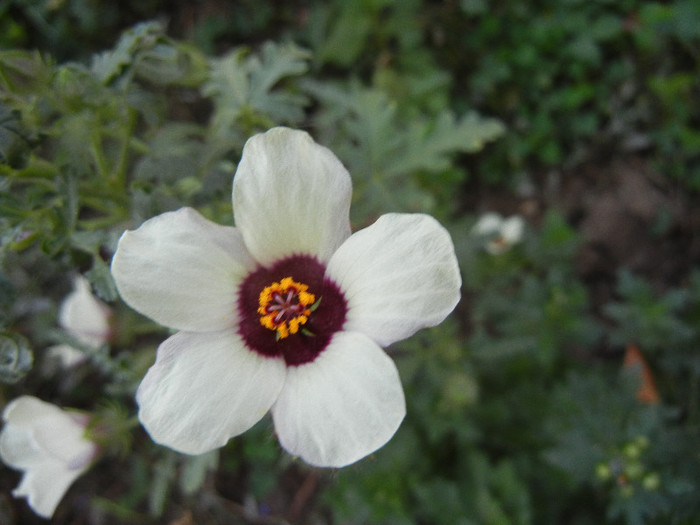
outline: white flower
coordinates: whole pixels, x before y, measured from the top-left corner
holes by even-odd
[[[89,282],[84,277],[80,276],[74,280],[74,289],[63,301],[59,309],[59,325],[69,334],[82,344],[90,348],[97,349],[109,339],[110,335],[109,317],[110,313],[109,308],[92,294]],[[78,365],[87,359],[85,353],[67,344],[53,346],[49,350],[49,356],[59,359],[63,367],[68,368]]]
[[[313,465],[339,467],[355,462],[384,445],[396,431],[406,413],[403,391],[395,364],[381,348],[441,322],[458,303],[461,280],[452,242],[446,230],[430,216],[419,214],[385,214],[372,225],[351,235],[349,220],[351,180],[343,165],[329,150],[315,143],[305,132],[276,127],[247,141],[232,185],[235,228],[216,225],[188,207],[155,217],[121,237],[111,267],[121,297],[138,311],[179,332],[160,344],[155,362],[138,388],[139,419],[155,441],[188,454],[199,454],[224,445],[230,438],[249,429],[270,410],[280,443],[287,451]]]
[[[54,405],[30,396],[23,396],[16,399],[6,406],[3,413],[4,427],[0,435],[0,459],[10,467],[24,471],[21,483],[12,493],[14,497],[26,497],[29,505],[40,516],[47,518],[52,516],[58,504],[70,486],[91,464],[99,449],[98,445],[83,436],[90,417],[85,414],[67,412]]]
[[[486,250],[493,255],[497,255],[503,253],[509,249],[515,244],[521,241],[524,229],[524,221],[521,216],[515,215],[505,219],[498,214],[493,212],[489,212],[481,216],[472,229],[472,233],[486,238]]]

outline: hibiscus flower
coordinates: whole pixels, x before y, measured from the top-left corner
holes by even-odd
[[[506,252],[514,245],[522,240],[525,224],[523,218],[518,215],[514,215],[505,219],[499,214],[494,212],[488,212],[480,217],[472,229],[472,232],[476,235],[485,238],[486,242],[485,247],[488,252],[493,255],[499,255]]]
[[[134,309],[177,332],[159,346],[155,360],[136,392],[140,421],[155,441],[184,453],[199,454],[224,445],[232,437],[246,431],[270,411],[281,447],[312,465],[338,467],[350,464],[379,449],[393,436],[405,415],[405,399],[396,366],[382,348],[442,321],[459,302],[460,275],[450,235],[434,218],[423,214],[386,214],[368,227],[351,235],[349,216],[351,181],[348,172],[330,150],[315,143],[305,131],[276,128],[248,139],[233,181],[234,227],[216,225],[189,207],[162,214],[123,234],[112,262],[112,272],[122,298]]]
[[[26,497],[31,508],[40,516],[50,518],[69,487],[92,464],[100,449],[98,445],[85,437],[86,428],[90,421],[90,415],[78,412],[70,412],[31,396],[23,396],[16,399],[6,406],[3,413],[4,427],[0,435],[0,459],[9,466],[24,471],[21,483],[12,493],[14,497]]]

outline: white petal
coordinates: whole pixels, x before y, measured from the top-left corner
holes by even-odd
[[[476,224],[472,227],[472,232],[477,235],[489,235],[499,233],[503,223],[503,219],[500,214],[493,212],[487,212],[480,217]]]
[[[139,419],[154,441],[186,454],[200,454],[222,446],[232,437],[246,431],[262,418],[276,399],[284,381],[285,367],[283,359],[264,357],[248,350],[236,332],[227,331],[200,333],[179,332],[163,342],[158,349],[156,362],[149,370],[138,389],[136,398],[140,408]]]
[[[331,151],[317,143],[305,132],[283,128],[273,128],[267,132],[250,138],[245,145],[233,184],[233,206],[236,226],[242,230],[246,245],[255,259],[265,266],[288,255],[301,254],[313,255],[325,262],[335,250],[350,235],[349,212],[351,193],[351,181],[347,171]]]
[[[504,242],[511,245],[519,242],[522,238],[525,224],[523,218],[515,214],[504,221],[501,228],[501,232]]]
[[[35,440],[30,429],[20,427],[7,423],[0,434],[0,459],[7,465],[16,469],[27,469],[40,465],[47,459],[48,455],[45,451],[41,449]]]
[[[85,438],[85,430],[88,420],[83,418],[79,414],[74,415],[69,412],[62,411],[60,415],[48,416],[41,418],[35,422],[33,436],[37,444],[52,458],[58,459],[70,469],[87,468],[97,452],[97,445],[91,441]]]
[[[342,467],[357,461],[381,447],[394,435],[405,415],[405,401],[398,373],[393,361],[369,338],[360,333],[339,332],[315,361],[288,369],[285,385],[272,411],[276,431],[281,444],[290,454],[298,456],[311,465],[327,467]]]
[[[383,346],[410,336],[419,329],[439,324],[455,307],[460,297],[461,279],[452,241],[447,231],[432,217],[420,214],[388,214],[382,216],[372,225],[354,234],[341,246],[328,263],[326,275],[333,279],[344,292],[348,307],[345,330],[363,332]]]
[[[87,458],[87,465],[95,454],[98,447],[84,436],[88,420],[85,414],[66,411],[31,396],[22,396],[6,407],[4,414],[6,424],[0,434],[0,455],[5,463],[17,468],[30,468],[37,464],[50,460],[57,460],[67,465],[75,465],[78,458],[82,459]]]
[[[162,324],[176,329],[194,331],[212,331],[234,326],[236,322],[237,287],[243,278],[255,265],[246,250],[239,232],[235,228],[218,225],[208,220],[191,208],[183,208],[177,211],[165,213],[147,221],[134,231],[127,231],[122,235],[112,262],[112,273],[122,298],[134,309]]]
[[[88,359],[88,356],[80,350],[77,349],[65,344],[51,346],[47,352],[48,359],[54,359],[59,361],[61,366],[65,369],[74,367],[84,362]]]
[[[97,445],[83,438],[85,420],[84,416],[65,411],[51,404],[30,396],[24,396],[15,400],[6,407],[3,414],[5,425],[0,435],[0,456],[6,464],[25,471],[21,483],[13,492],[16,497],[28,497],[29,504],[41,517],[50,517],[69,486],[89,465],[97,450]]]
[[[81,276],[74,281],[74,289],[61,304],[59,312],[59,324],[82,343],[92,347],[99,347],[108,339],[109,331],[109,309],[92,294],[89,282]]]
[[[40,466],[25,473],[20,484],[12,493],[14,497],[27,497],[29,506],[39,515],[45,518],[50,518],[53,514],[60,501],[76,478],[80,476],[84,470],[70,470],[58,461],[49,461]]]
[[[41,417],[54,415],[62,413],[62,409],[50,403],[45,402],[33,396],[22,396],[15,399],[4,408],[3,415],[4,421],[13,425],[25,428],[31,428],[36,419]]]

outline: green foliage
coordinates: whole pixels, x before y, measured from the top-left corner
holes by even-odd
[[[636,276],[623,269],[618,276],[618,293],[621,301],[609,303],[606,307],[606,314],[618,324],[617,329],[611,333],[612,341],[619,346],[631,341],[643,342],[644,349],[652,351],[686,344],[694,335],[694,329],[683,320],[680,314],[687,306],[689,299],[689,290],[668,290],[661,298],[646,280]]]
[[[111,2],[102,0],[5,0],[0,6],[0,48],[50,49],[52,54],[62,61],[71,58],[88,58],[92,52],[112,45],[122,29],[135,21],[156,17],[158,1],[128,0],[117,5]]]
[[[693,422],[700,418],[699,405],[693,395],[688,398],[688,392],[696,392],[700,384],[700,359],[696,352],[700,341],[697,331],[700,297],[699,276],[696,270],[691,276],[690,287],[681,289],[670,289],[662,293],[656,292],[645,280],[626,271],[620,271],[618,289],[620,300],[606,304],[606,314],[617,324],[610,332],[610,340],[620,345],[624,341],[635,341],[645,352],[661,375],[659,381],[667,399],[686,414]]]
[[[466,93],[466,104],[475,105],[480,111],[500,117],[509,126],[509,134],[497,146],[500,155],[483,159],[479,172],[487,181],[508,181],[515,173],[563,165],[574,166],[602,153],[651,151],[664,172],[678,177],[692,188],[697,188],[698,168],[698,139],[692,125],[700,110],[692,93],[698,89],[699,10],[696,2],[577,1],[546,1],[542,2],[462,2],[462,12],[445,12],[443,22],[450,40],[442,56],[460,79]]]
[[[700,188],[700,136],[696,125],[699,108],[696,92],[700,86],[700,67],[698,61],[700,46],[700,8],[695,1],[682,0],[668,5],[654,2],[642,5],[639,10],[640,26],[634,36],[646,62],[654,67],[653,74],[647,75],[645,87],[653,104],[652,109],[659,119],[650,123],[650,133],[658,152],[659,161],[668,171],[670,175],[684,182],[696,191]]]
[[[546,456],[548,460],[570,474],[572,481],[584,490],[592,493],[598,505],[605,505],[607,519],[636,525],[644,523],[682,523],[697,512],[697,504],[693,501],[692,488],[697,481],[698,458],[692,451],[693,438],[680,432],[675,423],[677,415],[674,411],[655,405],[645,405],[638,402],[634,393],[639,384],[634,377],[622,375],[615,379],[607,377],[598,370],[573,375],[555,394],[557,401],[551,422],[560,436],[559,440]]]
[[[237,130],[242,130],[245,134],[239,140],[248,136],[256,130],[268,128],[276,124],[295,124],[301,121],[304,115],[303,107],[309,102],[302,95],[276,88],[278,83],[287,77],[300,75],[306,72],[309,53],[293,44],[277,45],[268,41],[261,49],[260,55],[248,56],[246,49],[238,49],[213,62],[211,76],[203,86],[203,95],[212,98],[215,105],[214,119],[212,123],[214,134],[223,137],[229,137]]]
[[[424,211],[446,216],[454,205],[451,189],[465,179],[465,173],[455,169],[450,160],[460,153],[473,153],[482,149],[485,143],[494,140],[502,134],[504,128],[498,121],[481,117],[473,113],[466,114],[458,119],[452,112],[444,110],[436,115],[406,115],[399,112],[400,105],[379,88],[364,88],[353,82],[349,88],[307,83],[305,88],[322,102],[322,111],[317,118],[317,126],[328,139],[329,145],[343,161],[353,175],[355,205],[353,211],[358,217],[373,217],[385,210],[404,211]]]
[[[588,300],[585,288],[576,278],[572,261],[577,244],[576,235],[556,212],[546,216],[541,231],[536,235],[526,235],[523,243],[495,259],[483,250],[476,235],[465,235],[461,249],[467,251],[470,259],[463,267],[467,284],[477,295],[471,306],[471,318],[474,326],[473,345],[477,356],[496,365],[505,361],[512,365],[533,367],[537,370],[549,370],[562,360],[562,350],[569,345],[589,346],[595,344],[601,330],[594,319],[587,313]]]

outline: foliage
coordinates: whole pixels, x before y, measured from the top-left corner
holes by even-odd
[[[700,273],[695,268],[671,287],[618,267],[612,295],[598,305],[576,269],[583,238],[571,218],[554,206],[530,216],[523,239],[498,256],[490,254],[472,228],[477,219],[466,188],[496,182],[504,196],[522,174],[568,168],[621,151],[644,155],[677,181],[683,195],[698,189],[698,11],[693,1],[665,2],[611,1],[447,2],[359,0],[308,3],[206,2],[171,13],[176,21],[167,31],[159,22],[136,22],[168,11],[160,2],[12,1],[0,5],[0,399],[5,402],[27,393],[64,405],[97,412],[117,435],[108,455],[78,482],[56,514],[56,522],[127,523],[199,522],[228,523],[526,524],[531,523],[692,523],[698,520],[700,399]],[[353,225],[358,228],[391,211],[431,213],[443,221],[455,241],[464,283],[462,302],[447,322],[387,349],[397,362],[406,391],[408,415],[395,437],[372,457],[335,473],[310,469],[280,451],[266,419],[216,453],[187,458],[158,446],[134,426],[134,391],[166,333],[122,304],[108,268],[120,233],[161,212],[191,205],[218,223],[231,224],[230,182],[247,137],[277,124],[307,129],[340,157],[354,179]],[[83,274],[112,311],[113,338],[101,348],[90,350],[57,327],[58,308],[75,274]],[[622,351],[634,342],[650,368],[661,401],[649,403],[636,396],[643,377],[637,368],[623,366]],[[50,370],[47,349],[62,342],[86,352],[89,361],[63,373]],[[0,522],[34,523],[26,508],[4,496],[0,500]],[[18,476],[4,469],[0,485],[10,492]]]
[[[480,172],[489,181],[503,181],[523,171],[530,172],[561,166],[571,168],[597,155],[623,150],[630,152],[649,151],[666,172],[696,190],[698,182],[698,136],[693,127],[700,110],[692,93],[698,89],[699,11],[696,1],[669,2],[605,1],[484,2],[479,0],[463,0],[461,13],[444,12],[448,41],[443,58],[455,71],[469,104],[475,104],[482,111],[499,117],[508,124],[510,132],[497,146],[501,155],[484,159]]]

